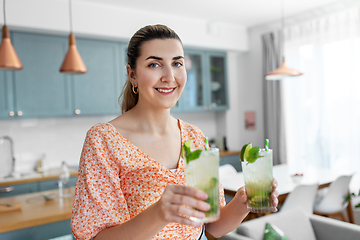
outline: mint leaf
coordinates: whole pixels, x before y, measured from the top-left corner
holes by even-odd
[[[259,155],[259,147],[252,147],[249,151],[246,159],[248,163],[252,163],[256,161],[256,159],[260,158]]]
[[[190,161],[198,159],[202,151],[200,150],[196,150],[192,152],[190,151],[185,153],[185,158],[187,163],[191,162]]]

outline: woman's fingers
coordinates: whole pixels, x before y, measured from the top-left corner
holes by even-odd
[[[276,189],[278,185],[278,182],[274,177],[273,180],[272,186],[274,190]]]
[[[161,211],[164,218],[169,222],[175,222],[188,225],[197,227],[200,224],[190,220],[189,217],[203,218],[205,216],[204,212],[210,210],[210,205],[204,201],[208,197],[206,193],[202,191],[195,188],[183,186],[175,185],[168,185],[165,189],[164,193],[159,201],[161,207]]]
[[[174,185],[170,185],[166,188],[170,188],[171,190],[172,191],[177,194],[191,196],[202,200],[206,200],[208,197],[206,193],[200,190],[193,187],[184,186]]]
[[[277,212],[278,208],[277,210],[278,202],[278,198],[279,194],[277,190],[276,190],[278,185],[278,181],[275,179],[273,179],[273,185],[272,183],[273,191],[271,194],[272,204],[274,208],[273,212]]]

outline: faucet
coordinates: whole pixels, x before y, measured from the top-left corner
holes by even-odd
[[[12,161],[11,164],[11,169],[9,173],[5,177],[5,178],[9,177],[13,177],[15,170],[15,160],[13,146],[13,140],[8,136],[3,136],[1,137],[0,138],[0,149],[1,151],[1,147],[7,140],[10,144],[10,160]],[[1,154],[0,156],[1,158]]]

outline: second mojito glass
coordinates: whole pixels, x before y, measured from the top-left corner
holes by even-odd
[[[205,150],[201,151],[199,158],[187,162],[185,158],[185,165],[186,185],[199,189],[207,193],[208,197],[205,201],[210,204],[210,210],[205,213],[205,217],[201,219],[191,217],[190,219],[196,222],[206,223],[211,222],[218,220],[220,216],[219,201],[219,175],[218,177],[219,169],[219,148],[210,148],[209,150]]]
[[[257,158],[255,162],[250,163],[247,161],[242,162],[242,166],[245,185],[246,192],[248,200],[247,201],[247,207],[250,212],[259,213],[265,213],[273,211],[272,201],[270,196],[272,192],[273,172],[273,165],[272,150],[259,149],[259,158]]]

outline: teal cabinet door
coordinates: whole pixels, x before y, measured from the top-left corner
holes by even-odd
[[[83,39],[79,38],[77,41],[77,48],[88,70],[87,73],[73,76],[72,85],[74,93],[73,107],[76,114],[86,115],[105,114],[120,114],[120,107],[118,103],[118,99],[121,91],[124,80],[120,77],[122,76],[120,69],[123,65],[120,59],[123,59],[123,49],[120,44],[117,42]]]
[[[228,109],[228,91],[227,72],[226,53],[220,52],[207,52],[206,55],[207,55],[206,60],[207,60],[206,67],[207,71],[206,80],[205,86],[207,87],[206,94],[207,92],[207,102],[206,104],[209,110],[215,111],[220,110],[224,110]]]
[[[33,183],[27,183],[23,184],[0,187],[0,198],[4,197],[8,197],[16,195],[25,194],[29,193],[38,192],[39,190],[38,184],[35,182],[31,182]],[[7,187],[11,187],[14,189],[9,192],[2,192],[1,189],[3,189]]]
[[[195,50],[185,49],[185,64],[187,75],[187,81],[182,95],[176,106],[172,107],[172,112],[197,112],[220,111],[228,109],[228,93],[226,53],[224,52],[215,52],[200,50]]]
[[[204,77],[206,73],[205,67],[205,63],[204,54],[202,51],[192,50],[185,50],[185,66],[187,74],[187,82],[184,88],[184,90],[177,105],[171,110],[174,112],[195,112],[203,111],[206,103],[206,90],[205,86]]]
[[[60,73],[59,70],[67,49],[67,38],[40,34],[14,32],[13,35],[14,46],[19,57],[23,65],[23,69],[19,71],[14,71],[14,87],[16,115],[27,117],[49,117],[71,115],[71,106],[69,94],[70,94],[69,76]]]
[[[12,117],[15,115],[13,101],[14,100],[13,95],[13,85],[12,72],[6,71],[1,71],[0,74],[0,118],[5,118]]]

